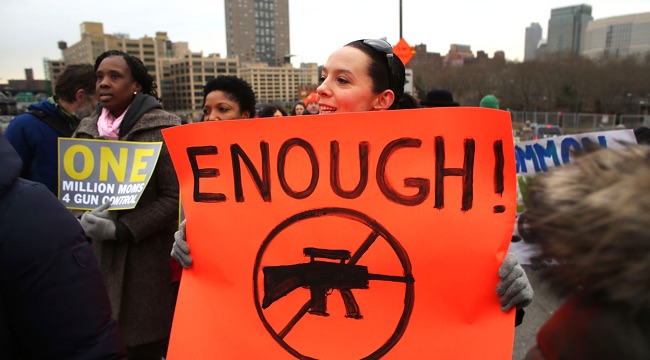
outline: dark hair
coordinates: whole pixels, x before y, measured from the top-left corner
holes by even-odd
[[[130,69],[133,78],[142,88],[142,93],[150,95],[160,101],[156,90],[157,86],[152,76],[148,72],[148,70],[141,60],[136,57],[118,50],[108,50],[98,56],[95,62],[94,69],[96,71],[98,70],[99,66],[104,59],[111,56],[122,56]]]
[[[96,82],[96,75],[92,65],[88,64],[69,64],[64,70],[58,78],[55,87],[55,92],[56,98],[69,102],[74,102],[76,99],[76,90],[83,89],[88,97],[95,94],[96,90],[95,86]]]
[[[245,81],[237,76],[225,75],[220,75],[205,84],[203,92],[203,105],[205,105],[206,98],[208,94],[214,91],[221,91],[227,94],[228,98],[238,103],[242,112],[248,111],[251,119],[256,115],[255,103],[256,105],[255,94],[251,86]]]
[[[296,106],[298,105],[302,105],[304,110],[303,111],[303,115],[305,110],[306,112],[306,105],[302,102],[298,101],[300,102],[296,102],[293,107],[291,113],[291,115],[297,115],[296,112]]]
[[[268,117],[274,117],[275,112],[279,110],[282,114],[283,116],[287,116],[287,112],[281,107],[277,105],[270,104],[265,106],[260,110],[259,117],[263,118]]]
[[[374,49],[368,45],[364,44],[363,40],[359,40],[348,43],[344,46],[352,47],[360,50],[370,57],[371,61],[368,70],[368,74],[371,78],[373,82],[373,91],[378,94],[385,90],[390,89],[395,95],[395,100],[388,110],[401,109],[418,108],[419,105],[416,99],[410,95],[404,93],[405,77],[405,68],[401,60],[396,54],[393,54],[393,71],[390,71],[386,54],[380,51]]]

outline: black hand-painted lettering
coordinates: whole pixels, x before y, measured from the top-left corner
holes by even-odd
[[[500,195],[503,195],[504,189],[504,165],[505,163],[503,149],[503,140],[498,140],[494,142],[495,167],[494,170],[494,192]],[[493,208],[494,213],[505,213],[505,206],[501,205],[495,205]]]
[[[465,139],[464,144],[464,159],[463,168],[445,168],[445,151],[444,138],[438,135],[435,139],[435,155],[436,153],[435,167],[436,172],[435,179],[435,208],[440,209],[444,208],[444,176],[462,176],[462,194],[461,211],[467,211],[472,208],[473,200],[473,176],[475,149],[475,141],[472,139]]]
[[[359,180],[355,188],[350,191],[343,190],[341,187],[340,178],[340,164],[339,145],[338,141],[332,141],[330,144],[330,185],[335,194],[343,198],[350,199],[354,199],[360,196],[367,185],[369,164],[368,166],[369,143],[364,141],[359,143],[359,172],[360,170]]]
[[[422,142],[420,139],[406,138],[402,138],[390,142],[383,150],[379,158],[376,173],[376,178],[379,188],[386,198],[396,203],[408,206],[413,206],[418,205],[425,201],[430,191],[430,180],[423,178],[407,178],[403,180],[406,187],[414,187],[418,188],[417,194],[411,196],[400,194],[389,184],[389,180],[386,176],[386,165],[392,153],[401,148],[410,147],[419,148]]]
[[[219,169],[215,168],[203,168],[199,169],[197,159],[198,156],[209,155],[215,155],[219,152],[216,146],[200,146],[198,147],[190,147],[186,149],[191,167],[192,171],[194,184],[193,193],[193,200],[196,202],[222,202],[226,200],[226,196],[222,193],[202,193],[199,188],[200,180],[202,178],[218,177],[220,174]]]
[[[262,177],[260,177],[259,173],[248,156],[238,144],[234,144],[230,146],[234,180],[235,197],[237,202],[244,202],[243,190],[240,163],[239,159],[243,160],[244,163],[255,184],[258,191],[264,201],[269,203],[271,200],[270,170],[269,149],[268,142],[260,141],[260,150],[262,158]]]
[[[494,141],[495,168],[494,169],[494,189],[495,193],[502,195],[504,191],[504,165],[505,163],[503,151],[503,144],[502,140]]]
[[[298,138],[293,138],[284,142],[279,150],[277,168],[279,180],[282,188],[287,195],[296,199],[303,199],[311,195],[314,191],[317,185],[319,176],[319,166],[314,148],[305,140]],[[311,166],[311,178],[309,186],[304,191],[296,191],[292,190],[286,180],[285,171],[286,161],[286,157],[290,149],[297,146],[303,148],[309,157]]]

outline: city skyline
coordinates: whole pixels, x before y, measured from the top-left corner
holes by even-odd
[[[165,31],[173,42],[188,42],[190,50],[204,54],[217,53],[227,56],[223,0],[206,3],[202,1],[186,0],[183,7],[178,7],[178,2],[163,0],[154,3],[114,0],[108,9],[99,9],[95,6],[79,7],[78,3],[70,1],[7,0],[0,3],[0,13],[4,14],[2,54],[0,61],[0,83],[5,83],[10,79],[24,79],[24,69],[33,68],[35,79],[43,79],[43,58],[62,59],[61,53],[57,47],[58,41],[64,40],[70,45],[80,41],[79,25],[85,21],[103,22],[106,33],[127,33],[133,39],[145,36],[154,37],[157,31]],[[451,44],[469,45],[474,53],[483,50],[491,57],[497,51],[504,51],[508,60],[522,61],[524,56],[525,30],[531,23],[538,22],[542,28],[542,38],[546,39],[551,9],[582,4],[592,5],[593,20],[650,11],[647,0],[623,0],[612,3],[604,0],[580,2],[553,0],[537,4],[506,0],[498,4],[467,0],[453,4],[444,4],[444,8],[424,0],[402,0],[402,35],[410,45],[426,44],[428,51],[446,54]],[[333,0],[323,5],[297,0],[289,0],[290,27],[292,62],[315,62],[322,65],[330,53],[346,43],[359,38],[385,38],[394,45],[400,38],[399,0],[357,0],[353,1]]]

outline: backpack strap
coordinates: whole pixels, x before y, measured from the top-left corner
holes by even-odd
[[[74,131],[70,125],[59,119],[57,119],[52,116],[44,111],[37,109],[32,109],[28,112],[48,125],[59,134],[59,137],[71,137]]]

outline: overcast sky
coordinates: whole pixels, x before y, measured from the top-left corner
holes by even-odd
[[[171,41],[187,41],[192,51],[203,51],[204,55],[217,52],[226,57],[225,26],[223,0],[112,0],[108,1],[48,0],[0,0],[0,83],[6,83],[8,79],[24,79],[24,68],[33,68],[36,79],[43,79],[43,58],[61,59],[62,55],[57,46],[58,41],[63,40],[72,45],[80,40],[79,26],[83,21],[103,22],[105,34],[126,33],[133,39],[145,36],[155,37],[155,31],[166,31]],[[453,43],[470,45],[474,53],[483,49],[490,57],[498,50],[504,50],[507,59],[522,61],[524,52],[525,28],[534,22],[540,23],[546,39],[551,9],[581,4],[567,0],[532,1],[528,0],[452,0],[443,2],[430,0],[402,0],[402,35],[410,45],[427,44],[427,51],[445,54]],[[392,44],[399,42],[400,32],[399,0],[289,0],[291,41],[291,52],[296,55],[294,62],[315,62],[323,64],[331,52],[350,41],[362,38],[385,38]],[[650,11],[650,0],[593,0],[584,3],[592,6],[592,16],[596,19]]]

